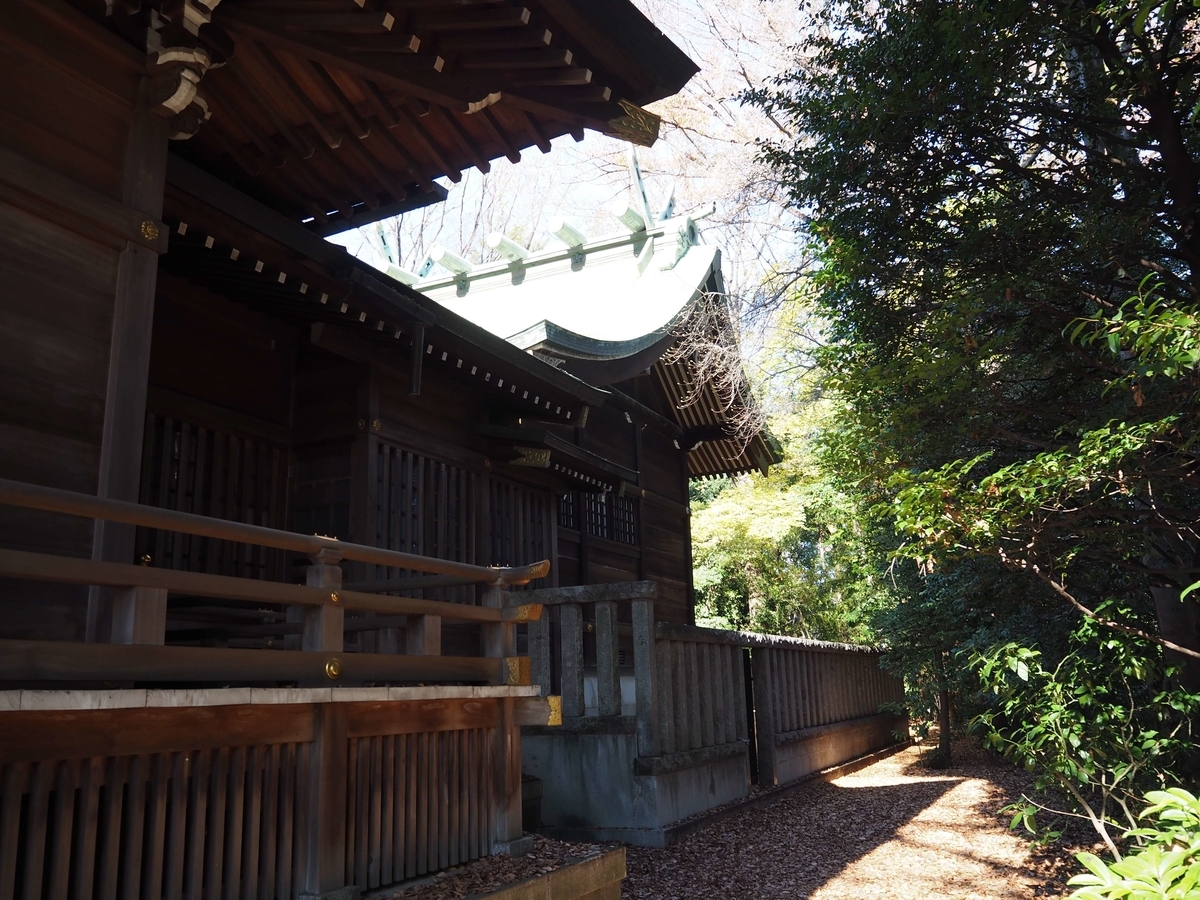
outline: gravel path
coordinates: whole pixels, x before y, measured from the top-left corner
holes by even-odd
[[[996,811],[1028,787],[1028,775],[1003,763],[990,763],[982,752],[959,745],[954,767],[938,772],[919,765],[919,751],[914,747],[830,783],[813,782],[766,807],[747,811],[702,830],[669,849],[629,848],[625,900],[716,898],[813,898],[817,900],[1003,900],[1063,895],[1061,879],[1068,870],[1062,850],[1044,857],[1031,855],[1027,839],[1007,830],[1007,820]]]

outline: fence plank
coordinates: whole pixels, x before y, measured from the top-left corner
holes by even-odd
[[[123,817],[124,791],[130,759],[126,757],[115,757],[110,759],[102,803],[99,854],[100,859],[98,892],[102,900],[116,900],[118,884],[121,824]]]
[[[280,744],[272,744],[264,749],[263,768],[263,796],[260,821],[260,833],[258,871],[258,900],[274,900],[276,884],[276,861],[278,842],[278,821],[281,751]]]
[[[19,843],[16,838],[20,825],[22,799],[30,766],[24,763],[10,764],[3,771],[3,781],[0,787],[0,897],[9,898],[14,897]]]
[[[776,652],[773,648],[757,647],[751,650],[751,661],[756,738],[759,770],[759,783],[764,786],[777,784],[775,761],[774,689],[772,667],[772,654]]]

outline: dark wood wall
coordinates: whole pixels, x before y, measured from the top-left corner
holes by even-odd
[[[117,39],[55,0],[35,4],[4,0],[0,9],[0,250],[0,477],[94,493],[97,489],[104,421],[107,377],[120,258],[126,242],[119,234],[128,209],[123,203],[123,177],[132,111],[144,62]],[[85,620],[86,590],[9,584],[0,586],[0,636],[82,638]],[[83,556],[91,554],[93,529],[91,521],[0,509],[0,546]]]

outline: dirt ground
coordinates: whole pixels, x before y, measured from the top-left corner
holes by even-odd
[[[1008,818],[997,811],[1029,788],[1029,776],[1004,762],[991,760],[981,751],[965,744],[955,747],[955,765],[935,771],[920,764],[920,751],[914,747],[832,782],[811,782],[766,807],[749,810],[705,828],[668,849],[628,848],[628,874],[621,896],[627,900],[692,900],[696,898],[812,898],[816,900],[1001,900],[1066,896],[1065,880],[1077,871],[1069,847],[1033,851],[1025,834],[1007,830]]]

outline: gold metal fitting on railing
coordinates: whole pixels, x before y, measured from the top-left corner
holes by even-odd
[[[339,597],[338,592],[334,591],[330,595],[330,599],[332,603],[336,603],[339,601]]]
[[[547,699],[549,706],[549,714],[547,722],[547,726],[560,726],[563,724],[562,703],[562,699],[561,695],[548,695]]]
[[[532,682],[530,661],[529,657],[509,657],[505,660],[507,664],[507,676],[506,683],[510,686],[519,686],[530,685]]]
[[[341,662],[336,658],[330,658],[325,665],[325,672],[328,678],[335,681],[340,675],[341,671]]]

